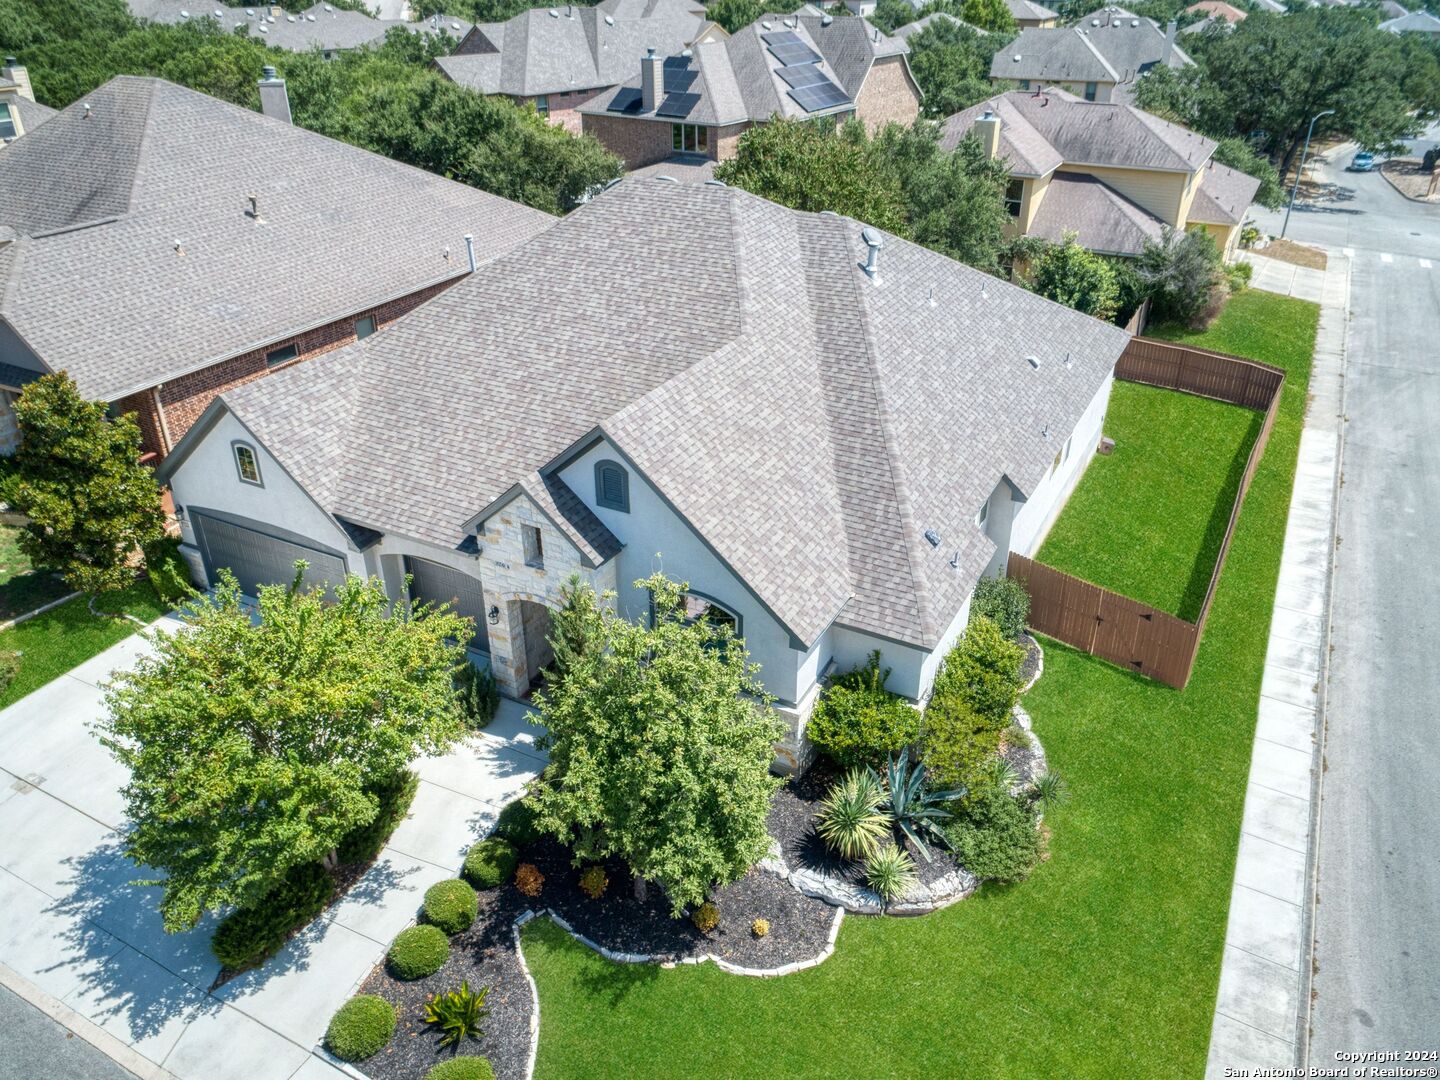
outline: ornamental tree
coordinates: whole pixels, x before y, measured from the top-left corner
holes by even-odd
[[[703,901],[713,885],[738,879],[769,850],[766,819],[772,794],[782,781],[768,774],[780,728],[742,642],[730,628],[704,619],[687,621],[680,603],[685,587],[657,574],[635,585],[650,590],[654,603],[653,623],[629,622],[607,603],[571,605],[572,618],[585,620],[584,639],[597,644],[577,656],[562,676],[535,694],[552,764],[528,800],[534,805],[537,827],[572,845],[576,858],[586,862],[615,857],[625,861],[635,877],[638,896],[647,880],[665,888],[674,914]]]
[[[340,839],[374,819],[380,808],[376,794],[417,756],[442,752],[464,730],[451,681],[473,628],[446,606],[393,609],[380,582],[353,577],[330,589],[301,590],[302,561],[291,586],[261,586],[258,625],[243,606],[235,578],[224,570],[214,596],[193,601],[186,609],[187,632],[149,635],[155,652],[118,676],[107,692],[108,715],[95,725],[101,740],[130,772],[123,792],[132,829],[124,842],[128,856],[160,874],[146,883],[164,886],[160,907],[167,932],[188,930],[207,909],[254,903],[299,864],[334,861]]]
[[[68,373],[45,375],[28,386],[14,404],[22,444],[15,456],[16,476],[6,485],[5,498],[31,519],[19,536],[20,549],[36,564],[55,569],[72,589],[95,593],[121,589],[135,580],[134,559],[138,551],[160,540],[165,533],[160,490],[150,469],[141,464],[141,434],[133,413],[111,419],[105,402],[84,400]]]
[[[1086,314],[1105,320],[1113,319],[1119,303],[1119,292],[1115,273],[1109,262],[1079,245],[1073,234],[1067,234],[1062,244],[1048,245],[1030,269],[1028,286],[1040,295]]]

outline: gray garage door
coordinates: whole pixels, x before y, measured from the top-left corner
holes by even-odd
[[[472,647],[482,651],[488,651],[488,637],[485,599],[479,579],[461,571],[422,558],[406,557],[406,570],[411,576],[411,595],[414,600],[435,603],[450,602],[458,614],[472,618],[475,623],[475,636],[471,643]]]
[[[294,562],[302,558],[309,564],[305,577],[305,586],[343,582],[346,573],[345,562],[335,554],[274,536],[255,528],[243,526],[199,513],[192,513],[192,522],[210,575],[221,568],[228,568],[233,572],[245,594],[255,597],[259,584],[290,583],[294,573]]]

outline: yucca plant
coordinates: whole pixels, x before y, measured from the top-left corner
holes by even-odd
[[[467,981],[463,981],[458,989],[433,995],[426,1003],[425,1023],[436,1025],[443,1031],[439,1046],[448,1047],[456,1045],[467,1037],[479,1039],[481,1035],[480,1022],[488,1013],[485,1003],[489,988],[481,987],[477,992],[470,989]]]
[[[1031,795],[1033,800],[1048,808],[1053,808],[1069,800],[1070,793],[1066,784],[1059,775],[1050,770],[1035,778],[1031,786]]]
[[[991,775],[994,784],[1008,792],[1014,789],[1019,781],[1019,775],[1012,763],[1003,757],[999,757],[993,762]]]
[[[886,795],[877,776],[869,769],[853,769],[834,786],[823,801],[816,828],[817,833],[826,844],[846,859],[862,859],[868,857],[888,834],[891,824],[891,817],[881,807]]]
[[[965,788],[936,791],[926,791],[924,768],[918,764],[912,768],[906,758],[902,756],[889,759],[886,781],[890,814],[894,822],[929,863],[931,855],[925,841],[926,836],[943,846],[948,846],[941,825],[952,816],[942,805],[963,797],[967,793]],[[878,786],[880,780],[871,774]]]
[[[907,852],[890,842],[879,849],[867,860],[865,867],[865,878],[868,886],[887,903],[905,894],[917,880],[914,861]]]

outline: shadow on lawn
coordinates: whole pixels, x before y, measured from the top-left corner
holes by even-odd
[[[1246,437],[1241,441],[1229,463],[1224,484],[1213,506],[1199,550],[1190,570],[1190,574],[1175,613],[1180,618],[1192,623],[1199,617],[1244,473],[1251,450],[1263,426],[1265,413],[1253,411]]]

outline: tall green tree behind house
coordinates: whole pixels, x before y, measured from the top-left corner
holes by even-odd
[[[706,7],[706,18],[717,23],[728,33],[732,34],[761,18],[769,9],[757,0],[715,0]]]
[[[575,610],[587,624],[579,636],[600,646],[583,652],[560,677],[536,694],[540,721],[547,729],[550,767],[527,800],[535,809],[537,827],[571,845],[578,860],[621,859],[630,867],[640,893],[647,881],[663,887],[675,913],[704,901],[713,885],[738,880],[769,848],[766,820],[771,796],[781,782],[768,774],[780,728],[743,645],[729,628],[704,619],[687,621],[681,603],[684,587],[658,574],[635,584],[653,596],[653,622],[629,622],[606,604],[579,604]]]
[[[1107,259],[1080,246],[1073,234],[1068,234],[1062,243],[1047,245],[1030,266],[1026,283],[1032,290],[1040,295],[1081,312],[1103,320],[1112,320],[1120,302],[1119,290],[1114,269]]]
[[[154,652],[116,676],[96,732],[131,777],[123,791],[131,829],[122,841],[131,860],[156,872],[164,891],[160,907],[167,932],[187,930],[208,910],[253,904],[277,887],[296,866],[332,861],[341,838],[372,821],[381,808],[376,792],[393,783],[415,756],[442,752],[464,730],[451,680],[473,628],[449,609],[393,610],[379,580],[352,577],[329,592],[300,588],[300,563],[293,585],[260,587],[258,623],[253,621],[233,576],[224,570],[213,598],[200,598],[187,609],[188,632],[151,635]]]
[[[970,27],[938,19],[909,39],[911,51],[908,63],[923,93],[922,110],[926,117],[941,120],[996,94],[997,88],[988,79],[993,56],[1008,47],[1014,36],[1007,33],[981,34]]]
[[[983,30],[1012,35],[1017,31],[1017,25],[1004,0],[931,0],[919,13],[921,17],[937,12],[947,13],[969,25]]]
[[[15,472],[5,485],[4,498],[30,519],[18,538],[22,551],[37,565],[55,569],[71,588],[95,594],[123,588],[134,580],[136,555],[165,535],[161,493],[151,470],[141,463],[141,433],[133,413],[111,419],[106,403],[85,400],[67,373],[47,374],[27,386],[14,404],[21,442],[14,461]]]

